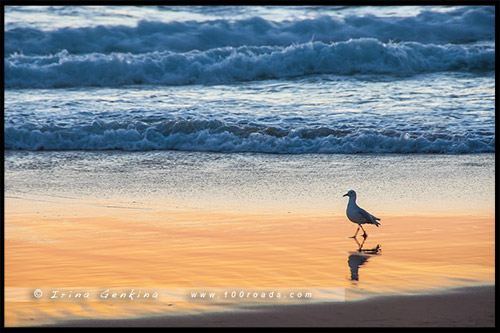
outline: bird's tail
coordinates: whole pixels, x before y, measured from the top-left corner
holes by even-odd
[[[380,218],[374,217],[374,215],[372,220],[374,225],[377,227],[380,225],[382,225],[378,222],[376,221],[380,221]]]

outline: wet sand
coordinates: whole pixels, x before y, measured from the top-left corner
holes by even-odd
[[[345,302],[320,304],[257,307],[239,311],[190,315],[150,317],[135,319],[70,321],[48,326],[59,327],[477,327],[495,327],[495,286],[485,286],[454,289],[435,294],[408,296],[396,296],[376,297],[365,300]]]
[[[63,153],[7,155],[5,201],[5,326],[59,325],[64,322],[82,320],[79,325],[107,324],[122,325],[132,319],[135,325],[146,325],[139,318],[147,318],[147,324],[184,326],[187,321],[193,325],[369,326],[491,325],[491,288],[442,295],[446,289],[493,285],[495,280],[495,224],[493,192],[493,159],[487,156],[413,157],[406,163],[406,157],[376,156],[345,157],[233,155],[165,153],[137,154],[111,153],[81,154]],[[352,184],[355,173],[350,169],[357,164],[369,173],[357,187],[374,188],[371,196],[360,190],[359,204],[381,219],[381,227],[367,226],[367,241],[350,239],[357,227],[346,220],[344,193],[339,184]],[[237,291],[311,292],[311,299],[254,300],[250,299],[220,299],[196,300],[189,297],[192,291],[209,292],[217,289],[219,296]],[[119,293],[125,290],[143,293],[158,292],[158,299],[103,299],[98,296],[106,289]],[[91,293],[93,299],[76,298],[77,294]],[[406,311],[408,299],[415,306]],[[448,197],[442,198],[441,188],[446,190]],[[61,298],[50,298],[55,291]],[[397,162],[399,167],[390,169]]]
[[[308,289],[313,292],[313,300],[284,303],[311,306],[312,312],[330,311],[330,306],[316,308],[308,303],[329,301],[328,290],[334,288],[344,289],[345,309],[349,309],[351,302],[377,295],[421,294],[450,288],[494,283],[494,217],[414,217],[386,216],[381,227],[367,227],[368,237],[364,243],[348,238],[355,230],[355,226],[339,217],[325,216],[285,216],[278,214],[242,214],[234,212],[171,212],[123,209],[116,206],[92,207],[33,201],[20,210],[21,199],[7,198],[6,205],[9,221],[6,225],[5,253],[6,325],[40,325],[60,322],[69,319],[106,319],[145,316],[195,314],[231,310],[254,303],[245,301],[228,304],[217,302],[197,302],[185,298],[190,290],[252,290]],[[168,290],[156,302],[118,302],[59,299],[55,302],[48,298],[53,290],[93,293],[96,289],[100,291],[105,289]],[[26,299],[25,294],[39,288],[46,292],[42,299]],[[274,309],[263,318],[287,316],[283,310]],[[24,290],[24,301],[16,302],[18,296],[9,293],[17,288]],[[276,319],[263,325],[277,325],[281,320]],[[380,248],[379,252],[359,251],[360,245],[364,251]],[[472,293],[475,304],[482,300]],[[241,316],[232,312],[221,317]],[[308,327],[312,321],[298,322]],[[227,326],[236,323],[229,320]]]

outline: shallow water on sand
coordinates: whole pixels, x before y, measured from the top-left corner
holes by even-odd
[[[347,200],[343,195],[352,188],[357,191],[359,205],[376,215],[490,215],[494,214],[494,154],[439,155],[411,154],[362,154],[358,155],[302,154],[296,155],[240,153],[229,154],[198,152],[161,151],[145,152],[97,151],[90,152],[72,151],[34,152],[5,151],[6,195],[35,200],[41,194],[45,199],[56,203],[60,201],[104,205],[108,201],[121,207],[163,210],[175,209],[259,212],[325,214],[344,217]]]

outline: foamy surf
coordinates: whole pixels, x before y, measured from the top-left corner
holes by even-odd
[[[294,44],[302,44],[312,40],[322,42],[326,44],[360,38],[376,38],[382,42],[397,41],[411,41],[423,44],[452,44],[469,43],[486,40],[494,40],[495,11],[493,7],[460,7],[445,12],[433,10],[424,10],[415,16],[378,16],[371,14],[345,14],[328,8],[318,9],[318,14],[314,18],[274,20],[256,16],[243,19],[236,17],[217,19],[173,21],[155,21],[140,19],[130,26],[103,24],[93,21],[91,26],[44,29],[6,23],[4,56],[9,56],[15,53],[33,56],[55,54],[65,50],[72,54],[146,53],[168,51],[181,53],[196,50],[203,51],[225,47],[237,48],[243,46],[279,46],[284,47]],[[189,11],[194,8],[185,8]]]
[[[425,153],[448,154],[486,153],[495,151],[494,114],[495,34],[494,28],[495,8],[486,6],[392,8],[398,15],[387,15],[384,10],[349,7],[292,7],[276,12],[272,9],[220,7],[140,8],[128,16],[116,8],[102,7],[110,13],[103,22],[89,22],[88,17],[101,14],[94,8],[46,8],[36,16],[29,9],[7,8],[4,57],[6,97],[4,148],[16,150],[118,150],[133,151],[168,150],[226,152],[255,152],[284,154],[317,153]],[[74,25],[68,27],[48,18],[69,13],[74,16]],[[22,18],[35,20],[28,28]]]
[[[169,51],[136,54],[122,53],[73,55],[64,50],[54,55],[44,56],[32,56],[16,55],[5,59],[5,84],[7,88],[51,88],[97,86],[117,86],[135,84],[179,85],[200,84],[227,84],[244,81],[272,79],[283,79],[318,74],[337,74],[342,75],[365,74],[389,74],[403,76],[444,71],[475,72],[487,72],[495,69],[495,53],[493,48],[474,45],[443,45],[423,44],[415,42],[383,43],[375,39],[364,38],[328,44],[321,42],[311,42],[283,47],[273,46],[250,46],[217,48],[206,51],[192,51],[185,53],[176,53]]]
[[[303,153],[456,153],[478,153],[495,151],[495,137],[471,134],[467,136],[460,135],[424,133],[411,135],[405,132],[390,130],[371,131],[367,130],[337,130],[329,127],[288,129],[272,127],[243,126],[229,125],[219,121],[199,121],[177,120],[175,121],[162,121],[152,126],[142,122],[124,123],[95,121],[92,125],[76,126],[69,128],[54,125],[50,126],[27,125],[16,128],[8,126],[5,130],[5,148],[19,150],[114,150],[137,151],[160,150],[204,151],[217,152],[251,152],[288,154]]]

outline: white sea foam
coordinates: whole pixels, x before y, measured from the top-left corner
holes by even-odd
[[[475,45],[443,45],[423,44],[415,42],[383,43],[375,39],[364,38],[326,44],[322,42],[310,42],[283,47],[273,46],[245,46],[236,48],[228,47],[183,53],[174,53],[169,51],[138,54],[126,54],[122,53],[73,55],[65,51],[49,56],[28,56],[18,55],[5,59],[5,84],[7,88],[45,88],[95,86],[114,86],[136,84],[182,85],[191,84],[215,84],[267,79],[287,78],[315,74],[333,74],[348,75],[362,73],[404,75],[444,71],[490,71],[495,69],[495,50],[487,47]]]
[[[39,126],[29,123],[19,127],[6,127],[5,132],[5,149],[36,150],[123,150],[132,151],[155,150],[172,150],[230,152],[295,153],[468,153],[494,152],[495,138],[476,135],[449,135],[427,133],[415,135],[392,130],[370,131],[366,130],[342,131],[324,127],[314,128],[299,128],[289,130],[271,127],[229,126],[219,121],[200,121],[179,120],[162,122],[150,127],[144,123],[124,124],[113,122],[94,121],[91,125],[67,128],[53,125],[47,126]]]
[[[431,43],[435,44],[462,43],[489,40],[493,41],[495,37],[495,7],[464,7],[445,12],[426,10],[413,17],[379,17],[372,15],[350,15],[343,17],[321,16],[309,19],[273,21],[258,17],[231,20],[225,19],[201,21],[169,22],[148,21],[143,20],[133,27],[121,25],[102,25],[94,27],[65,28],[49,31],[45,31],[29,27],[17,27],[5,31],[5,56],[20,53],[27,55],[45,55],[54,54],[66,50],[72,54],[82,54],[95,53],[108,54],[113,52],[138,54],[159,51],[185,52],[193,50],[203,51],[220,47],[261,46],[286,46],[296,43],[304,43],[312,40],[328,43],[360,38],[375,38],[383,42],[394,41],[413,41],[425,44]]]
[[[9,19],[5,27],[4,64],[5,105],[4,148],[24,150],[190,150],[228,152],[305,153],[475,153],[495,151],[494,116],[495,6],[431,7],[412,8],[394,7],[395,11],[369,7],[297,7],[273,10],[263,7],[222,8],[210,7],[148,8],[148,10],[126,7],[123,11],[112,8],[103,13],[87,7],[70,8],[50,7],[30,8],[27,14],[23,8],[9,7]],[[55,25],[54,18],[69,16],[76,20],[69,27],[63,19]],[[98,14],[104,20],[88,22]]]

